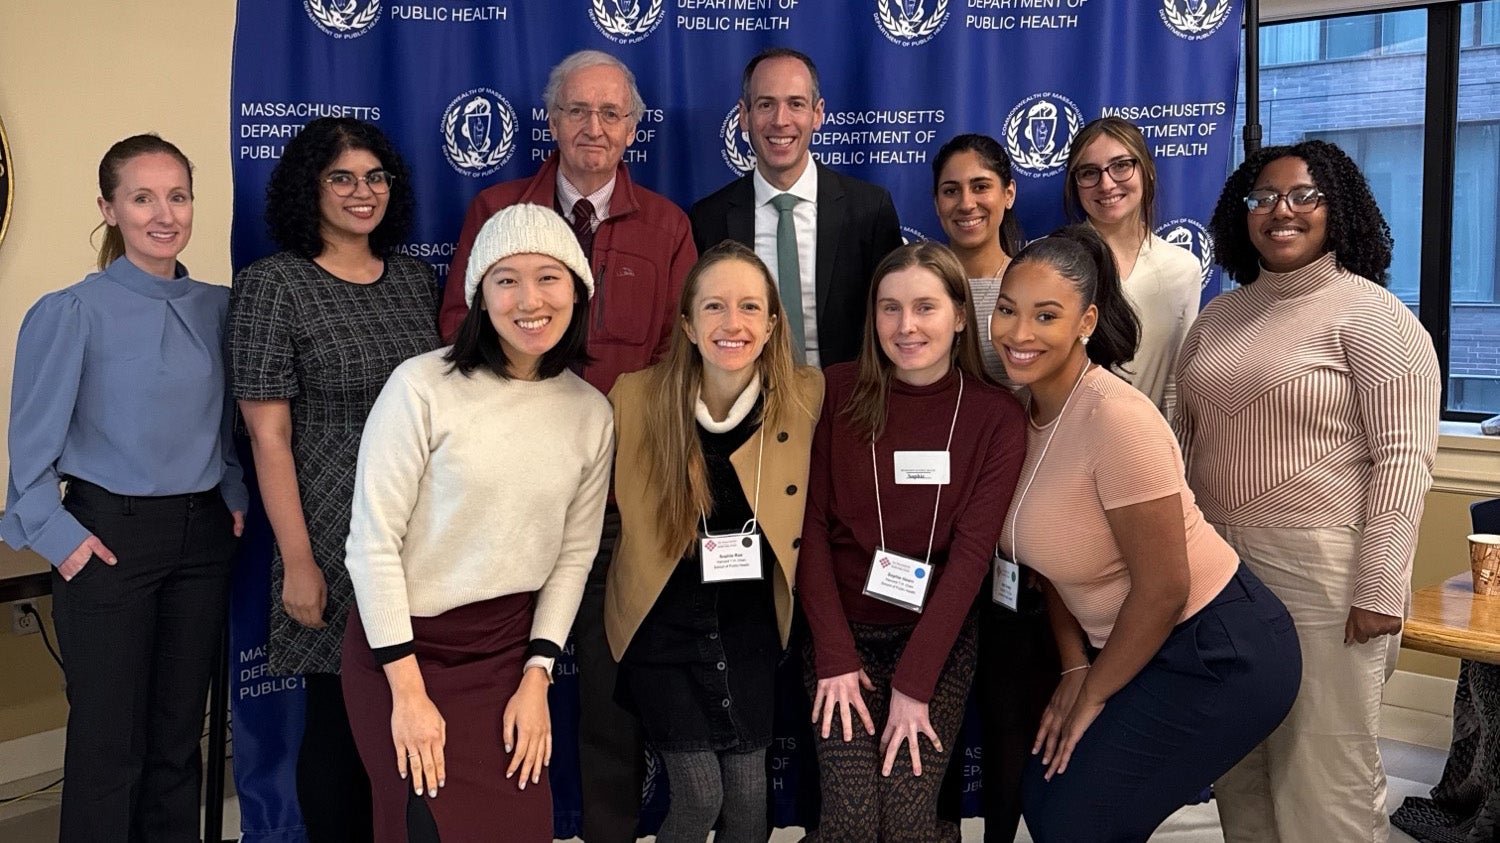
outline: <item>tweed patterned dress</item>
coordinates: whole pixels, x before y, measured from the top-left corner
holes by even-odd
[[[280,599],[285,572],[279,546],[273,551],[268,658],[272,674],[338,673],[345,620],[354,595],[344,562],[359,441],[370,409],[393,369],[406,359],[439,347],[436,325],[437,290],[431,269],[423,262],[401,255],[390,256],[381,279],[369,284],[350,283],[333,276],[311,260],[285,251],[257,261],[236,275],[231,298],[229,339],[234,395],[239,400],[291,399],[292,444],[301,502],[314,558],[327,583],[326,629],[310,629],[287,617]]]

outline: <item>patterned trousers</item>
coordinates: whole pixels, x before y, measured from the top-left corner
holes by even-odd
[[[977,650],[975,619],[967,618],[945,663],[929,706],[929,719],[944,748],[940,753],[921,738],[920,754],[923,775],[913,776],[911,756],[905,744],[898,750],[890,777],[881,776],[880,738],[890,709],[891,679],[915,625],[885,626],[850,624],[860,662],[877,690],[863,694],[877,732],[870,736],[858,722],[853,725],[854,740],[842,741],[842,725],[836,714],[827,740],[815,736],[822,795],[820,828],[804,840],[825,843],[958,843],[961,834],[957,825],[937,817],[937,801],[949,760],[957,739],[975,667]],[[805,680],[810,698],[815,695],[817,680],[814,654],[810,639],[805,649]]]

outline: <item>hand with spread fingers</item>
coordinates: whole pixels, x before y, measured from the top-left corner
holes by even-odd
[[[846,743],[853,739],[852,714],[857,713],[867,733],[871,735],[875,734],[875,728],[861,691],[874,691],[874,685],[862,668],[858,671],[818,680],[815,696],[812,707],[814,723],[822,722],[821,737],[826,740],[830,735],[834,714],[838,713],[842,723],[843,739]]]
[[[549,682],[545,668],[534,667],[526,670],[518,690],[511,698],[504,711],[502,737],[505,743],[505,750],[513,756],[505,777],[512,778],[519,772],[518,788],[524,790],[528,783],[539,783],[545,767],[549,766],[552,752],[552,736],[547,694]]]
[[[881,738],[880,749],[884,757],[881,775],[890,776],[902,742],[907,742],[912,763],[912,772],[915,777],[923,775],[918,736],[926,736],[935,750],[941,754],[943,747],[929,719],[929,704],[914,699],[893,688],[891,695],[890,711]]]

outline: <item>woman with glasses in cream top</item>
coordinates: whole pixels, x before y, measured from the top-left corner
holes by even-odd
[[[1064,188],[1065,205],[1074,220],[1081,216],[1103,237],[1115,259],[1124,294],[1137,314],[1140,331],[1136,356],[1116,373],[1149,397],[1168,420],[1172,418],[1175,402],[1174,370],[1182,341],[1198,312],[1202,289],[1201,266],[1191,252],[1173,245],[1152,232],[1158,172],[1143,135],[1135,125],[1115,116],[1096,119],[1080,130],[1071,145]]]

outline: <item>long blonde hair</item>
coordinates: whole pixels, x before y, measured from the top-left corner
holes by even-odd
[[[949,362],[968,376],[984,383],[995,383],[985,372],[978,344],[977,318],[971,303],[967,278],[961,263],[948,247],[933,241],[919,241],[904,245],[890,252],[875,269],[869,289],[863,338],[855,383],[849,399],[840,412],[849,416],[853,429],[875,441],[884,433],[890,381],[893,376],[894,365],[881,347],[875,323],[880,284],[885,277],[900,270],[915,267],[926,269],[940,280],[954,306],[964,312],[966,330],[956,333]]]
[[[778,287],[767,268],[751,249],[727,239],[704,253],[685,279],[678,309],[679,323],[673,333],[670,348],[664,360],[648,372],[644,448],[649,484],[654,491],[661,528],[661,552],[676,557],[691,548],[700,514],[712,511],[714,500],[702,447],[696,431],[695,410],[704,366],[701,352],[684,329],[684,323],[689,323],[704,273],[725,261],[739,261],[755,269],[764,281],[771,324],[769,336],[756,365],[764,399],[759,423],[778,427],[796,410],[810,415],[817,410],[807,404],[793,384],[796,370]]]

